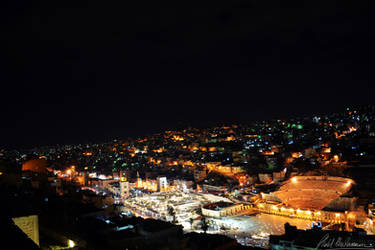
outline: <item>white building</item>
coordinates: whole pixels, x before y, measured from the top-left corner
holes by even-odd
[[[167,178],[165,177],[157,177],[157,191],[165,191],[168,185]]]
[[[120,194],[121,198],[124,198],[129,197],[130,193],[130,189],[129,182],[123,179],[120,182]]]

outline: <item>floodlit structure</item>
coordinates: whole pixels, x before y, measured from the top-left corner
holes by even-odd
[[[339,223],[346,222],[353,226],[355,219],[355,215],[351,211],[355,209],[356,198],[346,195],[350,190],[354,182],[351,179],[339,177],[315,176],[295,176],[282,185],[278,191],[267,194],[262,193],[262,199],[254,206],[258,211],[266,213],[284,216],[313,220],[322,221],[330,223]]]
[[[210,204],[218,202],[225,202],[234,205],[229,199],[211,194],[206,194],[188,193],[176,191],[177,192],[168,193],[160,192],[131,198],[124,200],[124,211],[132,211],[135,215],[144,217],[171,221],[172,219],[168,209],[170,207],[174,207],[175,218],[178,222],[189,228],[190,228],[189,222],[189,218],[195,218],[200,216],[199,210],[206,204]]]
[[[225,202],[220,202],[212,203],[204,205],[202,208],[202,215],[206,216],[219,218],[222,217],[235,215],[246,210],[247,209],[249,209],[249,206],[245,206],[244,204],[237,204]]]
[[[157,177],[157,191],[166,191],[166,189],[168,185],[167,178],[165,177]]]
[[[122,177],[120,183],[120,192],[121,198],[124,198],[129,197],[130,193],[130,187],[129,182],[126,180],[127,179]]]
[[[333,201],[349,191],[354,183],[351,179],[339,177],[319,176],[296,176],[281,186],[280,190],[272,193],[277,197],[286,205],[291,207],[303,209],[313,209],[320,210],[328,206]],[[346,199],[342,199],[341,205],[337,203],[337,206],[343,206],[349,209],[351,205],[344,205]],[[341,210],[343,209],[339,208],[337,209]]]

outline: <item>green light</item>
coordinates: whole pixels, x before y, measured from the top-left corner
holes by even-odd
[[[303,125],[297,125],[297,129],[303,129]]]
[[[268,169],[269,169],[271,170],[275,168],[274,164],[272,162],[268,162]]]
[[[296,127],[296,124],[292,124],[291,128],[292,126],[292,128]]]
[[[261,138],[260,134],[259,136],[258,134],[257,138]]]

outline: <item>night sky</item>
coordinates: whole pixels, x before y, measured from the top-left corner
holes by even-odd
[[[366,1],[354,2],[347,5],[341,1],[327,1],[318,5],[312,1],[299,1],[299,5],[290,5],[281,1],[232,1],[207,8],[164,8],[149,6],[145,3],[140,6],[111,5],[104,1],[10,1],[4,3],[9,6],[1,9],[1,48],[0,145],[8,147],[29,147],[42,144],[101,142],[116,138],[136,137],[187,125],[206,126],[217,123],[236,123],[254,120],[326,113],[344,109],[347,105],[373,103],[374,90],[375,30],[372,24],[373,12]]]

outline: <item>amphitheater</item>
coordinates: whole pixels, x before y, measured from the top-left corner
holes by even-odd
[[[302,209],[321,210],[329,204],[333,200],[348,192],[351,188],[354,181],[348,178],[324,176],[295,176],[289,180],[280,187],[280,190],[273,193],[279,200],[287,206]]]

